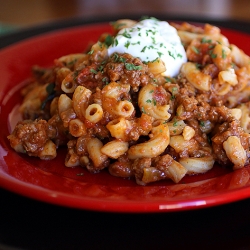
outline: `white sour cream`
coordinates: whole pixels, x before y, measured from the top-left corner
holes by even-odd
[[[113,44],[108,48],[108,52],[109,56],[116,52],[117,53],[128,53],[135,57],[139,58],[145,62],[153,61],[159,57],[165,64],[166,70],[163,75],[172,77],[176,76],[179,72],[182,64],[187,61],[185,50],[182,44],[177,32],[175,28],[164,21],[160,21],[156,19],[150,18],[152,19],[146,19],[137,23],[137,24],[130,28],[125,28],[119,31],[114,40]]]

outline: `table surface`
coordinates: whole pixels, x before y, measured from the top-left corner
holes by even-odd
[[[0,249],[12,250],[43,249],[141,249],[237,249],[250,249],[250,199],[220,206],[189,211],[165,213],[137,214],[127,214],[94,212],[62,207],[37,201],[0,189]],[[68,7],[70,15],[63,11],[66,5],[66,1],[60,1],[64,7],[61,11],[48,1],[25,1],[27,2],[40,2],[41,14],[36,17],[32,16],[22,19],[23,12],[18,16],[8,18],[10,3],[15,3],[17,9],[20,1],[1,1],[0,20],[12,25],[20,25],[23,29],[39,24],[38,29],[27,29],[17,34],[20,39],[53,29],[93,20],[100,20],[100,2],[96,1],[99,9],[92,8],[90,1],[71,1],[73,7]],[[199,21],[202,15],[209,20],[219,20],[219,24],[228,25],[236,29],[243,29],[250,33],[249,28],[250,15],[249,17],[250,1],[228,1],[222,1],[228,7],[220,15],[213,4],[209,5],[207,1],[194,1],[196,5],[188,6],[185,13],[175,6],[182,1],[165,1],[174,3],[169,12],[156,12],[163,16],[168,14],[172,16],[179,13]],[[123,6],[128,13],[129,7],[115,1],[107,1],[112,8],[115,15],[119,14],[118,10]],[[1,46],[5,46],[9,43],[15,42],[15,33],[2,38],[0,42]],[[152,10],[157,11],[162,1],[154,1],[157,5]],[[197,6],[207,6],[197,15]],[[90,10],[83,18],[81,14],[86,8]],[[107,19],[109,12],[105,9],[102,16]],[[145,5],[141,12],[145,13],[149,5]],[[236,19],[240,22],[228,22],[227,19]],[[41,13],[46,13],[45,8],[52,9],[47,15]],[[128,16],[141,14],[132,11]],[[82,18],[71,22],[68,18]],[[51,21],[61,21],[65,21],[50,25]],[[216,0],[211,2],[216,3],[221,2]],[[232,6],[239,6],[235,10]],[[8,11],[3,15],[4,10]],[[222,3],[218,6],[223,7]],[[215,10],[212,14],[211,9]]]
[[[0,225],[0,249],[14,250],[27,249],[45,250],[60,249],[139,249],[233,249],[241,250],[250,248],[250,238],[249,240],[250,229],[249,225],[250,219],[250,200],[246,200],[227,205],[220,206],[206,209],[182,212],[157,214],[130,214],[100,213],[60,207],[28,199],[0,189],[1,204]],[[8,245],[8,249],[3,247]]]
[[[0,22],[14,26],[27,27],[48,22],[76,17],[85,18],[100,17],[116,15],[125,17],[128,15],[140,14],[144,15],[155,14],[169,16],[179,16],[219,19],[234,19],[246,21],[250,20],[250,1],[248,0],[175,0],[125,0],[127,1],[119,0],[69,0],[35,0],[37,1],[29,0],[22,1],[18,0],[0,0],[1,5],[0,12]]]

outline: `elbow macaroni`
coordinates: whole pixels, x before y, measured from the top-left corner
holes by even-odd
[[[142,88],[139,93],[138,100],[138,104],[142,112],[147,114],[156,119],[157,120],[168,120],[171,116],[168,111],[169,111],[170,106],[168,105],[158,105],[156,101],[153,97],[153,94],[156,90],[156,86],[152,84],[148,84]]]
[[[141,158],[145,157],[145,155],[148,157],[155,157],[163,153],[169,144],[170,137],[168,125],[162,121],[158,121],[156,125],[152,128],[149,141],[135,145],[130,147],[128,151],[128,158],[131,159]]]

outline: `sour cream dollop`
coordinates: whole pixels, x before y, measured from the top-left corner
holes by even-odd
[[[151,62],[159,58],[164,62],[166,67],[166,71],[162,75],[167,76],[174,77],[180,72],[181,65],[187,61],[186,53],[176,29],[167,22],[165,21],[160,21],[151,17],[150,19],[146,19],[139,22],[135,25],[129,28],[125,28],[120,30],[114,39],[114,41],[108,49],[109,56],[115,53],[128,53],[135,57],[139,58],[145,62]]]

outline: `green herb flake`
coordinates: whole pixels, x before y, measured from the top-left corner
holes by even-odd
[[[102,79],[102,83],[103,81],[105,85],[108,85],[109,83],[108,79],[109,78],[105,77],[103,78]]]
[[[172,79],[169,77],[165,77],[166,82],[172,82]]]
[[[140,41],[138,41],[134,43],[131,43],[131,45],[138,45],[136,44],[140,45]]]
[[[142,66],[140,65],[136,65],[129,63],[125,63],[125,68],[128,70],[141,70],[142,68]]]
[[[97,74],[98,73],[95,69],[91,68],[90,71],[92,73]]]
[[[101,49],[103,48],[103,42],[102,44],[99,40],[98,43],[98,44]]]
[[[101,65],[98,67],[98,71],[102,72],[103,74],[104,67],[105,66]]]
[[[75,59],[67,63],[67,66],[71,66],[75,64],[77,60],[78,59]]]
[[[130,34],[125,30],[121,35],[125,37],[130,39],[131,38],[132,38]]]
[[[178,88],[177,87],[173,87],[172,89],[172,93],[177,93],[178,92]]]
[[[87,53],[90,55],[92,55],[94,52],[94,50],[91,50]]]
[[[212,59],[213,59],[217,58],[217,54],[214,54],[212,49],[210,52],[209,50],[209,54]]]
[[[226,56],[226,52],[223,48],[222,50],[222,58],[225,59],[226,59],[227,55]]]
[[[174,127],[178,126],[178,122],[175,118],[174,121],[173,125]]]
[[[171,56],[174,60],[175,58],[174,54],[170,51],[168,51],[169,56]]]
[[[109,47],[112,43],[113,45],[114,39],[111,35],[107,35],[104,42],[107,47]]]
[[[196,63],[195,64],[195,65],[197,69],[201,69],[202,68],[202,64]]]
[[[145,107],[141,107],[141,112],[146,114],[146,112],[144,108]]]
[[[212,45],[209,45],[208,49],[214,49],[215,45],[211,44]]]
[[[211,59],[212,57],[213,59],[217,58],[217,54],[211,53],[210,57],[211,55]]]
[[[205,122],[204,121],[200,121],[200,126],[204,127],[205,126]]]
[[[141,51],[141,52],[145,52],[145,51],[147,47],[148,46],[144,46],[142,50]]]
[[[116,47],[118,44],[118,40],[116,39],[118,38],[114,39],[114,43]]]
[[[157,104],[156,99],[153,98],[152,101],[153,101],[153,105],[156,106]]]
[[[200,50],[194,46],[192,46],[192,50],[197,54],[201,53],[200,52]]]
[[[163,53],[158,51],[157,53],[159,56],[160,58],[163,54]]]
[[[79,71],[76,70],[73,74],[73,80],[76,81],[77,76],[78,78]]]
[[[178,92],[178,88],[177,87],[173,87],[172,89],[172,93],[171,100],[173,100],[177,97],[175,96]]]
[[[204,37],[201,39],[201,43],[211,43],[213,41],[210,39],[206,39],[208,38]]]
[[[128,41],[123,45],[128,49],[130,45],[130,42]]]
[[[121,62],[125,63],[126,61],[126,59],[120,56],[116,53],[114,53],[112,57],[113,57],[115,62]]]

